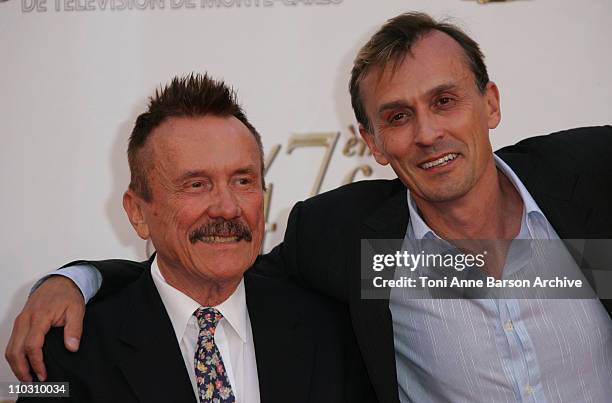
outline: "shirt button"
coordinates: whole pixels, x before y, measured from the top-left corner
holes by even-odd
[[[503,327],[505,331],[509,332],[513,331],[513,324],[511,320],[509,320],[505,322]]]
[[[526,385],[525,390],[527,394],[528,395],[532,395],[534,391],[534,388],[530,385]]]

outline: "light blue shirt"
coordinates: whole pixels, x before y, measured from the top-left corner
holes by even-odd
[[[37,281],[33,286],[30,293],[34,292],[48,277],[55,275],[60,275],[69,278],[77,285],[84,297],[85,303],[87,303],[98,291],[101,287],[102,283],[102,277],[99,271],[95,267],[84,264],[69,266],[62,269],[59,269],[46,275]]]
[[[598,299],[413,299],[403,289],[392,289],[389,306],[392,314],[400,402],[411,402],[610,402],[612,398],[612,321]],[[496,166],[511,181],[521,196],[524,206],[520,232],[516,239],[560,239],[525,187],[507,164],[495,155]],[[439,239],[418,213],[416,205],[407,192],[410,221],[406,232],[405,245],[417,239]],[[506,262],[506,267],[517,262]]]

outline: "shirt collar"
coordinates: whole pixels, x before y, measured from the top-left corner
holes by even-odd
[[[162,300],[171,322],[178,341],[181,342],[188,324],[194,313],[201,305],[199,303],[177,289],[168,284],[162,274],[157,263],[157,258],[156,256],[151,265],[152,278]],[[214,307],[223,315],[223,320],[227,320],[231,327],[240,338],[243,343],[246,343],[247,317],[248,313],[246,303],[246,296],[243,278],[234,292],[224,301],[220,304]]]
[[[499,157],[493,153],[494,160],[497,167],[509,180],[517,190],[523,202],[523,217],[522,224],[527,224],[527,230],[533,235],[531,220],[537,220],[546,219],[538,205],[513,170]],[[409,190],[407,190],[407,196],[410,220],[409,227],[407,233],[408,239],[441,239],[425,222],[418,211],[415,201],[411,196]]]

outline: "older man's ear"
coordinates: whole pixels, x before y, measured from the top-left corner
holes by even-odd
[[[132,190],[127,190],[123,196],[123,205],[130,222],[140,237],[146,240],[150,238],[150,232],[143,209],[146,202]]]

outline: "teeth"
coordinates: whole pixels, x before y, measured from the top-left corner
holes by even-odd
[[[421,168],[426,169],[430,169],[430,168],[438,166],[443,165],[457,158],[458,154],[452,153],[450,153],[445,156],[438,159],[434,161],[427,162],[420,165]]]
[[[237,236],[229,237],[213,236],[209,236],[207,237],[202,238],[202,242],[203,241],[207,243],[227,243],[239,241]]]

